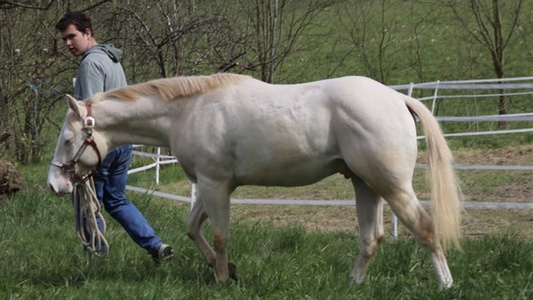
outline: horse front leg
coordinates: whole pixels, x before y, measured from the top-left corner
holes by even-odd
[[[205,220],[205,214],[209,218],[214,241],[214,266],[217,283],[225,283],[229,278],[234,279],[238,279],[238,275],[234,264],[228,262],[227,248],[229,239],[230,205],[230,192],[232,191],[229,184],[208,179],[204,179],[201,183],[198,184],[199,190],[199,197],[203,203],[202,208],[197,208],[198,210],[191,218],[191,223],[195,225],[194,219],[197,214],[199,222]],[[212,262],[211,258],[212,252],[211,248],[207,249],[204,244],[205,240],[199,239],[197,242],[201,251],[206,251],[204,256],[208,262]],[[190,228],[200,227],[194,225]],[[201,214],[204,214],[203,220]],[[200,238],[201,234],[196,236]]]
[[[193,207],[186,222],[187,234],[190,239],[192,239],[200,251],[209,267],[214,267],[216,258],[215,257],[215,253],[209,245],[201,231],[202,224],[208,217],[203,204],[201,198],[198,198]]]

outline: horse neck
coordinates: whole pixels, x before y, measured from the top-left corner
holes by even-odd
[[[98,131],[107,137],[111,147],[128,144],[142,144],[147,145],[169,147],[170,143],[167,137],[169,130],[169,104],[162,101],[156,101],[149,99],[140,99],[136,101],[107,100],[94,107],[94,112]]]

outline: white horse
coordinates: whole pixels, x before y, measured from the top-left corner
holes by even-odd
[[[384,200],[429,251],[439,284],[443,287],[452,286],[452,277],[443,252],[450,245],[459,247],[460,229],[460,194],[451,165],[452,156],[437,121],[422,103],[365,77],[346,77],[293,85],[271,85],[243,75],[229,74],[217,74],[210,76],[182,77],[156,80],[110,91],[79,102],[68,96],[69,109],[58,140],[53,162],[48,175],[48,184],[57,195],[71,193],[74,181],[83,181],[87,173],[114,147],[125,144],[141,144],[170,147],[189,179],[198,185],[199,196],[187,221],[187,234],[196,244],[209,266],[214,267],[217,283],[238,277],[234,264],[228,263],[227,255],[230,215],[230,195],[238,186],[249,185],[278,186],[299,186],[311,184],[338,172],[351,179],[355,190],[360,231],[360,252],[350,277],[357,283],[361,283],[384,235],[382,215]],[[412,187],[412,179],[417,153],[416,128],[414,114],[422,123],[428,144],[429,170],[433,205],[431,218],[419,202]],[[210,221],[214,242],[214,252],[199,229],[207,217]]]

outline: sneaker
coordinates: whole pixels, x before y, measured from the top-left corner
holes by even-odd
[[[164,263],[168,261],[173,257],[174,253],[174,252],[171,246],[166,244],[161,244],[153,249],[150,253],[154,262],[159,265]]]

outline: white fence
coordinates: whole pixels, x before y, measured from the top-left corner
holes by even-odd
[[[523,97],[531,96],[530,103],[531,109],[533,110],[533,77],[519,77],[521,78],[497,79],[473,80],[453,81],[439,81],[433,82],[391,86],[394,90],[402,91],[411,96],[415,90],[426,90],[433,91],[433,95],[426,97],[417,97],[421,101],[432,101],[431,109],[434,113],[438,100],[460,99],[464,100],[469,99],[497,98],[503,96],[507,98],[522,96]],[[492,122],[496,121],[515,122],[533,122],[533,111],[532,112],[501,115],[484,115],[462,116],[437,116],[436,118],[441,122]],[[445,133],[445,137],[486,135],[533,132],[533,127],[530,123],[528,127],[508,130],[499,130],[453,133]],[[470,93],[452,94],[444,95],[439,93],[443,91],[467,91]]]
[[[417,97],[422,101],[431,101],[431,109],[434,113],[441,101],[461,100],[475,109],[477,101],[493,101],[492,99],[503,96],[509,99],[516,97],[531,97],[526,103],[531,112],[502,115],[478,115],[477,111],[473,112],[471,116],[436,116],[440,122],[470,122],[476,130],[481,122],[521,122],[524,127],[502,130],[498,129],[490,130],[478,130],[463,132],[445,133],[445,137],[492,135],[533,132],[533,77],[521,77],[521,78],[431,82],[391,86],[394,89],[416,97],[415,92],[423,94],[428,92],[432,95]],[[355,205],[355,200],[299,200],[277,199],[231,199],[231,203],[240,204],[296,205]],[[161,155],[159,147],[156,154],[134,151],[134,155],[154,158],[154,163],[138,168],[129,170],[129,174],[156,167],[156,176],[155,183],[159,185],[159,169],[162,164],[179,163],[173,156]],[[533,158],[530,165],[455,165],[454,168],[463,170],[518,171],[533,171]],[[195,185],[191,184],[191,196],[180,196],[137,187],[127,186],[127,189],[141,193],[145,193],[164,198],[193,204],[196,198]],[[533,209],[533,203],[503,203],[481,202],[463,202],[464,207],[489,208],[525,209]],[[397,221],[393,215],[393,235],[396,236],[397,230]],[[426,168],[424,164],[417,164],[416,168]],[[421,201],[423,205],[428,205],[429,201]],[[424,135],[417,138],[423,139]]]

